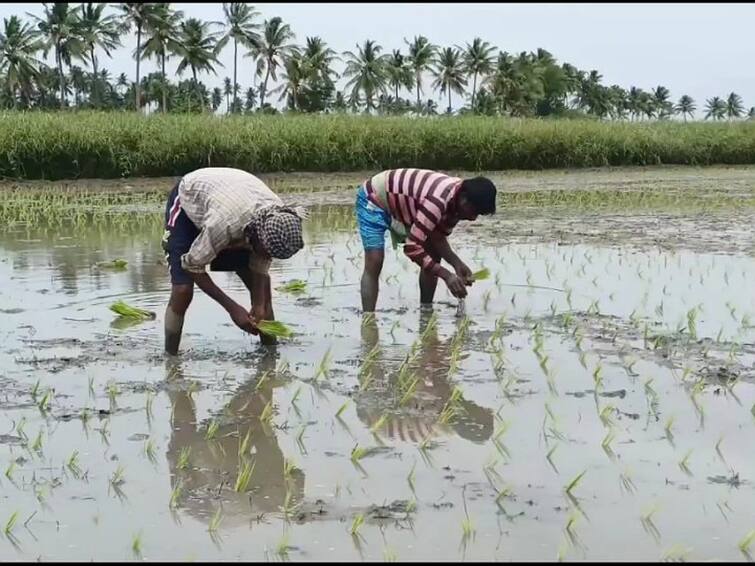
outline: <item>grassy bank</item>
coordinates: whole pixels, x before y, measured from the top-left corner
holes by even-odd
[[[257,117],[169,116],[144,117],[125,113],[4,113],[0,114],[0,177],[22,179],[114,178],[132,176],[176,176],[202,166],[235,166],[258,173],[285,171],[333,172],[338,171],[378,170],[391,167],[414,166],[445,170],[500,170],[672,164],[701,165],[755,163],[755,123],[604,123],[592,121],[556,121],[493,119],[484,117],[423,119],[345,116],[261,116]]]

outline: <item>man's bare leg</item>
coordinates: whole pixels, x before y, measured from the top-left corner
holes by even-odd
[[[374,312],[376,305],[379,289],[379,279],[384,260],[384,250],[375,249],[377,250],[365,250],[365,262],[364,269],[361,280],[361,295],[363,312]]]
[[[172,355],[177,355],[181,340],[185,314],[193,298],[193,284],[189,284],[173,285],[169,302],[166,308],[164,325],[165,335],[165,340],[164,344],[166,352]]]

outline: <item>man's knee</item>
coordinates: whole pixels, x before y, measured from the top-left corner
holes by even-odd
[[[365,272],[374,277],[378,277],[380,274],[382,269],[384,258],[384,254],[383,250],[369,250],[365,252]]]
[[[168,304],[173,312],[179,315],[184,315],[190,304],[193,298],[194,287],[193,284],[172,285],[171,296]]]

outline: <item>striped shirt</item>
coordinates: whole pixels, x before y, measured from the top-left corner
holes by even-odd
[[[435,171],[412,168],[385,170],[366,181],[365,186],[369,199],[405,226],[408,232],[404,250],[405,255],[423,269],[438,274],[441,267],[425,249],[425,244],[430,234],[436,230],[447,237],[459,220],[455,208],[455,199],[462,180]]]
[[[168,225],[172,225],[182,209],[200,231],[188,252],[181,257],[182,268],[191,272],[204,272],[206,268],[221,251],[227,248],[242,248],[252,250],[251,245],[244,239],[244,229],[251,221],[255,213],[268,206],[283,204],[280,198],[256,176],[242,170],[230,168],[201,168],[185,175],[179,183],[178,196],[169,214]],[[263,258],[251,253],[250,268],[257,273],[268,274],[271,258]]]

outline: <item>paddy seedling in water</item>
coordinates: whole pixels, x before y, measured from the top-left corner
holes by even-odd
[[[222,521],[222,508],[219,507],[211,519],[208,526],[208,531],[212,533],[217,531]]]
[[[693,451],[691,448],[685,455],[679,463],[679,468],[686,474],[691,476],[692,474],[691,469],[690,471],[689,465],[690,457]]]
[[[191,452],[191,446],[188,447],[183,447],[180,451],[177,465],[179,470],[183,470],[189,467],[189,459]]]
[[[277,290],[288,293],[297,294],[302,293],[306,291],[306,282],[302,280],[297,279],[293,279],[282,285],[277,287]]]
[[[176,484],[172,490],[169,503],[169,507],[174,510],[178,505],[182,492],[182,486],[183,488],[182,480],[177,480]]]
[[[142,309],[129,305],[123,301],[120,300],[110,305],[109,309],[123,318],[136,321],[153,320],[156,318],[156,313]]]
[[[352,536],[357,536],[360,528],[364,523],[364,515],[360,513],[360,514],[356,515],[353,520],[349,531]]]
[[[9,518],[6,523],[4,527],[4,532],[6,536],[10,536],[16,524],[18,519],[19,511],[14,511]]]
[[[250,462],[249,460],[245,460],[239,470],[234,489],[238,493],[246,492],[253,472],[256,464],[256,462]]]
[[[321,377],[327,377],[329,370],[331,359],[331,348],[329,347],[318,365],[317,369],[313,378],[315,382]]]
[[[132,540],[132,550],[135,556],[141,557],[142,553],[142,542],[141,538],[142,534],[143,533],[139,532],[135,534]]]
[[[585,474],[586,474],[587,470],[584,470],[572,479],[565,487],[565,493],[568,495],[572,495],[572,491],[578,486]]]
[[[205,440],[213,440],[216,436],[219,429],[219,423],[213,419],[209,424],[207,430],[205,434]]]
[[[285,324],[279,321],[260,320],[257,324],[259,331],[264,334],[278,338],[291,338],[293,335],[293,330]]]
[[[348,408],[349,402],[348,400],[342,404],[335,414],[335,418],[340,419],[344,411]]]
[[[738,547],[741,552],[745,554],[749,554],[749,550],[755,543],[755,528],[746,534],[738,543]]]
[[[259,417],[260,421],[264,424],[268,424],[272,422],[273,412],[273,407],[272,400],[268,401]]]
[[[125,469],[122,464],[118,464],[116,469],[110,479],[110,483],[114,486],[118,486],[125,483]]]

